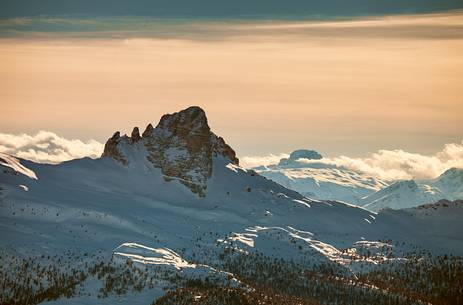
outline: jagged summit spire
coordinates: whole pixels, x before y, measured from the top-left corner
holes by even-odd
[[[139,129],[138,127],[134,127],[134,128],[131,134],[131,138],[132,142],[139,142],[137,141],[141,140],[141,135],[140,137]]]
[[[184,129],[189,130],[206,131],[210,131],[206,115],[203,109],[198,106],[192,106],[185,109],[175,113],[171,114],[166,114],[162,116],[160,121],[157,127],[166,128]]]
[[[163,115],[155,129],[152,124],[148,125],[140,138],[138,127],[133,128],[131,137],[126,136],[120,137],[119,131],[107,141],[102,157],[111,157],[125,165],[136,161],[128,158],[137,154],[132,153],[128,154],[128,150],[136,151],[139,145],[143,145],[148,153],[140,157],[151,162],[153,166],[161,169],[167,180],[176,179],[190,188],[194,192],[204,196],[207,179],[212,175],[213,157],[223,157],[235,164],[239,163],[234,150],[226,144],[223,138],[216,135],[210,129],[204,110],[197,106],[192,106],[175,113]]]
[[[148,137],[152,132],[154,128],[152,124],[150,123],[149,123],[146,128],[142,135],[142,137]]]
[[[172,138],[177,138],[182,140],[190,152],[197,152],[206,146],[210,146],[211,131],[204,110],[197,106],[193,106],[175,113],[163,115],[159,123],[156,128],[158,130],[163,130],[163,131],[171,134]]]

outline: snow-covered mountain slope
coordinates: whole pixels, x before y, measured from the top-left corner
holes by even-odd
[[[399,234],[408,235],[410,231],[416,233],[415,238],[419,238],[423,247],[427,249],[431,249],[435,247],[436,243],[445,248],[452,244],[455,246],[457,244],[463,245],[461,240],[462,234],[461,227],[458,223],[461,219],[463,211],[463,200],[450,201],[446,200],[439,200],[438,202],[422,205],[416,207],[398,210],[388,209],[382,210],[378,215],[376,225],[380,230],[389,231],[390,238],[397,239]],[[440,239],[441,234],[449,238]],[[389,229],[394,226],[393,230]],[[417,230],[421,231],[418,234]]]
[[[455,200],[463,198],[463,169],[451,168],[435,179],[417,181],[411,180],[403,181],[399,181],[375,193],[361,199],[360,205],[372,211],[378,211],[385,208],[396,209],[408,208],[435,202],[442,199]]]
[[[27,277],[37,278],[44,270],[42,266],[60,266],[52,273],[64,277],[78,278],[79,289],[71,300],[58,298],[53,304],[114,304],[129,296],[130,304],[148,304],[184,279],[205,278],[241,285],[238,279],[223,270],[223,256],[230,248],[235,253],[262,253],[267,256],[306,264],[329,263],[339,265],[348,272],[356,272],[358,264],[378,263],[372,259],[358,262],[349,253],[357,251],[359,244],[376,250],[379,239],[392,239],[405,245],[394,249],[397,256],[411,247],[424,247],[435,253],[463,254],[461,206],[451,206],[443,213],[399,212],[388,211],[377,214],[361,208],[339,202],[313,200],[238,165],[238,160],[224,141],[210,132],[202,110],[196,107],[163,118],[158,126],[142,136],[114,137],[109,140],[103,157],[98,159],[83,158],[54,165],[40,164],[0,154],[0,255],[2,262],[1,274],[10,277],[15,276],[15,270],[27,270]],[[133,291],[118,287],[115,277],[133,285]],[[25,261],[34,268],[19,269]],[[187,130],[178,130],[178,126],[189,126]],[[378,255],[377,260],[390,259]],[[105,276],[110,269],[112,277]],[[435,224],[432,231],[428,223]],[[38,283],[34,289],[41,291]]]
[[[307,150],[296,150],[287,158],[281,159],[279,164],[258,167],[254,169],[260,174],[279,183],[288,188],[293,189],[306,196],[319,199],[344,201],[356,204],[360,203],[362,198],[379,190],[387,186],[387,182],[366,174],[354,171],[317,161],[323,158],[318,152]]]
[[[375,212],[385,208],[398,209],[413,207],[443,199],[455,200],[463,198],[463,169],[451,168],[435,179],[416,181],[412,180],[391,182],[382,180],[366,174],[350,170],[323,162],[323,158],[319,153],[309,150],[296,150],[287,158],[282,158],[278,164],[254,168],[258,173],[306,196],[322,200],[335,200],[347,202],[358,205]]]
[[[86,158],[62,163],[58,165],[36,164],[28,161],[16,159],[16,164],[21,164],[36,175],[37,180],[19,173],[1,172],[1,183],[3,194],[1,210],[3,231],[2,243],[24,243],[32,246],[37,243],[56,241],[69,246],[77,244],[81,247],[101,247],[105,245],[110,249],[126,241],[140,241],[152,243],[154,236],[166,235],[162,240],[169,241],[169,246],[175,248],[186,246],[193,234],[212,231],[227,234],[258,225],[263,227],[272,226],[284,227],[291,226],[314,231],[327,236],[348,233],[356,233],[355,240],[370,224],[363,219],[370,217],[371,212],[340,203],[315,201],[308,199],[265,178],[231,163],[225,157],[214,157],[213,173],[207,182],[206,197],[200,197],[177,180],[165,180],[161,170],[152,166],[148,159],[125,166],[110,158],[92,159]]]
[[[452,200],[463,199],[463,168],[450,168],[438,177],[435,179],[422,182],[429,184],[438,189],[444,194],[445,194],[445,198]]]
[[[413,180],[397,181],[389,186],[377,192],[362,199],[364,209],[365,208],[374,211],[378,211],[385,208],[396,209],[411,208],[422,204],[435,202],[441,199],[445,196],[440,190],[429,185],[423,184],[418,184]]]

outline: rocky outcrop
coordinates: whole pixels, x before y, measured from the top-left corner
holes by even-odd
[[[141,140],[141,136],[140,136],[138,127],[134,127],[134,128],[131,134],[131,139],[133,143],[137,142]]]
[[[300,150],[296,150],[291,153],[289,159],[292,160],[296,160],[302,158],[308,159],[311,160],[319,160],[323,158],[322,155],[317,152],[313,150],[299,149]]]
[[[148,124],[145,130],[142,135],[142,137],[146,137],[150,135],[153,131],[154,128],[152,124],[150,124],[152,123]]]
[[[119,130],[113,134],[113,136],[106,142],[102,156],[103,157],[110,157],[116,160],[125,165],[129,164],[128,163],[128,162],[118,148],[118,145],[121,140],[120,134]]]
[[[294,151],[290,154],[289,158],[282,158],[279,163],[278,165],[281,166],[285,166],[297,164],[299,159],[315,160],[319,160],[323,158],[323,156],[317,152],[313,150],[300,149]]]
[[[118,132],[106,143],[103,157],[111,157],[125,165],[131,162],[124,157],[123,147],[127,149],[140,143],[146,148],[147,153],[146,158],[151,162],[153,166],[162,170],[166,180],[177,180],[201,196],[205,195],[207,179],[212,175],[213,157],[222,156],[230,160],[230,162],[238,165],[239,161],[233,149],[225,143],[224,139],[214,134],[210,129],[205,112],[199,107],[193,106],[179,112],[163,116],[155,129],[150,123],[140,138],[138,127],[132,133],[131,137],[121,137]]]

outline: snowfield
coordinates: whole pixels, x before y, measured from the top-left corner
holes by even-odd
[[[240,282],[231,275],[216,268],[219,264],[218,254],[228,246],[244,253],[257,252],[269,256],[311,264],[330,261],[341,265],[354,272],[360,270],[354,258],[359,248],[377,251],[379,239],[390,239],[403,246],[393,250],[397,254],[418,247],[438,253],[463,254],[463,224],[461,220],[463,205],[395,211],[386,210],[378,214],[340,202],[312,200],[252,172],[228,163],[224,157],[214,157],[213,173],[207,184],[206,197],[200,198],[176,180],[166,181],[161,173],[147,162],[133,162],[127,167],[110,158],[74,160],[57,165],[45,165],[1,155],[10,163],[1,165],[0,179],[1,185],[0,224],[2,228],[1,247],[6,253],[24,258],[34,255],[60,255],[71,249],[80,256],[86,253],[101,253],[101,260],[122,264],[130,260],[140,267],[176,274],[185,279],[197,277],[215,277],[224,281]],[[73,299],[72,303],[101,303],[95,290],[95,278],[88,278],[83,284],[83,294]],[[149,294],[146,289],[136,294],[147,305],[147,299],[162,295],[162,287],[168,287],[167,278],[161,278]],[[385,254],[360,264],[374,264],[387,258]],[[103,302],[109,304],[117,297],[109,295]],[[54,304],[69,303],[68,299],[58,300]],[[381,247],[392,248],[392,244],[381,244]],[[2,265],[9,263],[2,255]]]

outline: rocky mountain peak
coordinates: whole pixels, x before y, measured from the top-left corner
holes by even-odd
[[[210,129],[204,110],[197,106],[193,106],[176,113],[163,115],[157,127],[168,130],[174,134],[179,134],[179,135],[187,133],[194,135],[201,136],[208,136]]]
[[[102,157],[111,157],[116,160],[125,165],[129,164],[128,163],[128,162],[122,154],[117,147],[119,143],[121,140],[120,132],[118,131],[113,134],[113,136],[109,139],[108,139],[105,145]]]
[[[141,138],[138,127],[134,127],[134,128],[131,134],[131,138],[132,142],[137,142],[142,139]]]
[[[135,149],[138,145],[142,145],[146,148],[147,154],[141,157],[147,159],[155,168],[160,168],[166,180],[177,180],[201,196],[205,195],[207,179],[212,175],[213,158],[219,156],[227,158],[230,162],[238,165],[239,161],[233,149],[225,143],[224,139],[214,134],[210,129],[204,110],[196,105],[175,113],[163,115],[155,129],[150,123],[140,138],[138,127],[134,128],[131,137],[125,136],[121,137],[119,131],[107,141],[102,157],[111,157],[124,165],[128,165],[132,162],[137,162],[137,160],[129,160],[128,155],[132,156],[135,154],[128,154],[126,149]]]
[[[294,151],[290,154],[289,158],[282,158],[279,162],[278,166],[289,166],[293,165],[297,166],[298,164],[298,160],[301,159],[315,160],[319,160],[323,158],[323,156],[316,151],[312,150],[303,149],[299,149]]]
[[[161,138],[165,141],[170,142],[177,142],[186,148],[191,153],[197,153],[203,149],[207,150],[211,148],[212,135],[204,110],[197,106],[193,106],[176,113],[163,115],[159,123],[156,128],[157,133],[155,137]]]
[[[323,158],[322,155],[317,152],[318,151],[303,149],[299,149],[292,152],[289,157],[290,160],[296,160],[302,158],[308,159],[311,160],[319,160]]]
[[[150,123],[149,123],[146,128],[142,135],[142,137],[147,137],[152,134],[152,133],[154,129],[153,125]]]

